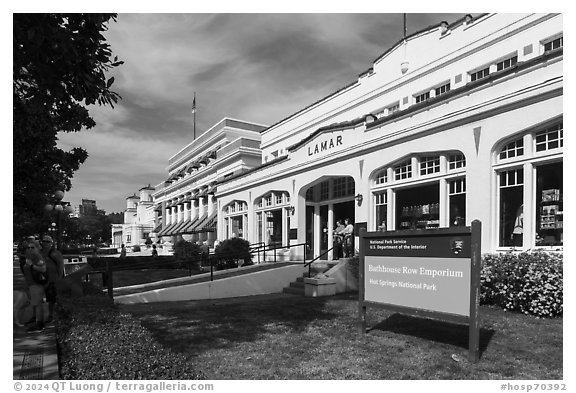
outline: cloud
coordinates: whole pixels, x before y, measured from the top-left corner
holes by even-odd
[[[109,73],[116,78],[112,89],[124,97],[115,108],[93,106],[89,109],[97,124],[92,130],[61,136],[60,146],[66,149],[76,146],[85,147],[90,157],[72,179],[73,188],[68,196],[78,201],[82,198],[96,199],[98,205],[111,212],[125,209],[125,198],[149,183],[154,186],[167,177],[168,159],[193,140],[193,119],[190,109],[195,92],[197,97],[196,136],[208,129],[225,116],[268,125],[273,124],[356,80],[359,74],[371,66],[372,62],[399,40],[403,32],[402,14],[153,14],[118,14],[117,23],[111,23],[105,35],[113,53],[126,63]],[[408,34],[444,20],[452,23],[463,14],[408,14]]]

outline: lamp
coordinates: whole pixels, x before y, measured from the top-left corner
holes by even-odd
[[[359,207],[362,203],[363,199],[363,195],[359,193],[359,194],[356,195],[355,198],[357,202],[357,203]]]
[[[57,223],[53,221],[49,230],[52,236],[56,235],[56,246],[59,250],[61,247],[61,214],[63,213],[70,214],[74,212],[74,208],[67,202],[62,202],[64,195],[64,191],[61,189],[57,189],[54,193],[52,197],[52,203],[49,203],[44,206],[44,210],[49,213],[54,211],[56,214],[56,219]],[[59,187],[64,188],[62,185]]]

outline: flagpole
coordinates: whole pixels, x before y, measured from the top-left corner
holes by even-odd
[[[194,91],[193,109],[193,140],[197,139],[196,138],[195,134],[196,122],[196,94]]]

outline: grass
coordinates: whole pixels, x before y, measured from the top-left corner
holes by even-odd
[[[226,300],[155,303],[120,306],[126,311],[140,319],[160,343],[186,356],[196,369],[201,370],[208,379],[332,379],[371,379],[390,380],[411,379],[432,380],[473,379],[562,380],[562,319],[538,319],[489,307],[481,307],[481,358],[477,364],[467,363],[468,330],[466,326],[405,316],[376,308],[368,308],[368,333],[359,335],[357,321],[357,296],[348,294],[325,298],[309,298],[278,294]],[[453,355],[462,361],[455,361]]]

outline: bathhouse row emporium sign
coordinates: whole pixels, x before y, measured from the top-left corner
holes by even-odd
[[[469,325],[470,344],[469,357],[471,361],[476,361],[478,357],[479,334],[478,323],[480,267],[480,221],[474,221],[471,227],[445,228],[432,230],[375,232],[363,232],[360,236],[360,254],[359,311],[361,331],[366,332],[366,305],[380,306],[401,313]]]

